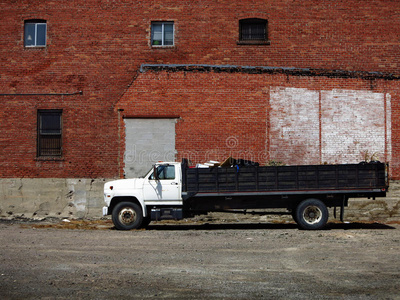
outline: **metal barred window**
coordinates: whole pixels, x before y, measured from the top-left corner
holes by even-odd
[[[239,21],[239,27],[240,35],[239,37],[240,41],[268,41],[267,20],[263,19],[252,18],[250,19],[243,19]]]
[[[37,154],[39,157],[44,156],[62,156],[62,110],[38,110],[38,152]]]

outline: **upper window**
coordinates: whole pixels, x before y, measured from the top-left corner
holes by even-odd
[[[24,43],[25,47],[42,47],[46,46],[46,37],[47,25],[45,20],[26,20],[24,26],[25,26],[24,31]]]
[[[250,19],[243,19],[239,21],[239,42],[246,44],[246,43],[253,44],[269,44],[268,37],[268,32],[267,28],[268,22],[264,19],[252,18]]]
[[[62,110],[38,110],[38,156],[62,156],[62,120],[61,118],[62,114]]]
[[[151,25],[151,45],[154,46],[173,46],[174,44],[174,23],[172,22],[152,22]]]

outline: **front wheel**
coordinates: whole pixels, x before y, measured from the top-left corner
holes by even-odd
[[[318,230],[323,228],[326,224],[328,220],[328,210],[325,204],[321,201],[317,199],[308,199],[303,201],[297,206],[295,214],[295,219],[297,223],[301,229],[310,230]]]
[[[140,228],[141,224],[142,224],[143,218],[142,210],[140,206],[134,203],[130,202],[122,202],[117,204],[113,210],[112,215],[112,220],[116,228],[120,230],[128,230]]]

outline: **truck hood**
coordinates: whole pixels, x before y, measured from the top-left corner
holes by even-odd
[[[121,179],[112,181],[105,183],[104,187],[104,191],[110,191],[111,186],[114,192],[115,191],[129,190],[136,189],[142,189],[143,185],[145,179],[141,178],[133,178],[131,179]]]

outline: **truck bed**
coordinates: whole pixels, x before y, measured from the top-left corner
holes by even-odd
[[[360,192],[364,191],[377,192],[379,191],[386,192],[388,187],[387,180],[387,164],[377,162],[372,163],[329,165],[270,166],[258,166],[235,167],[223,168],[219,167],[207,168],[189,168],[183,164],[183,191],[192,195],[200,193],[217,193],[282,192],[299,191],[303,192],[312,191],[347,191]]]

